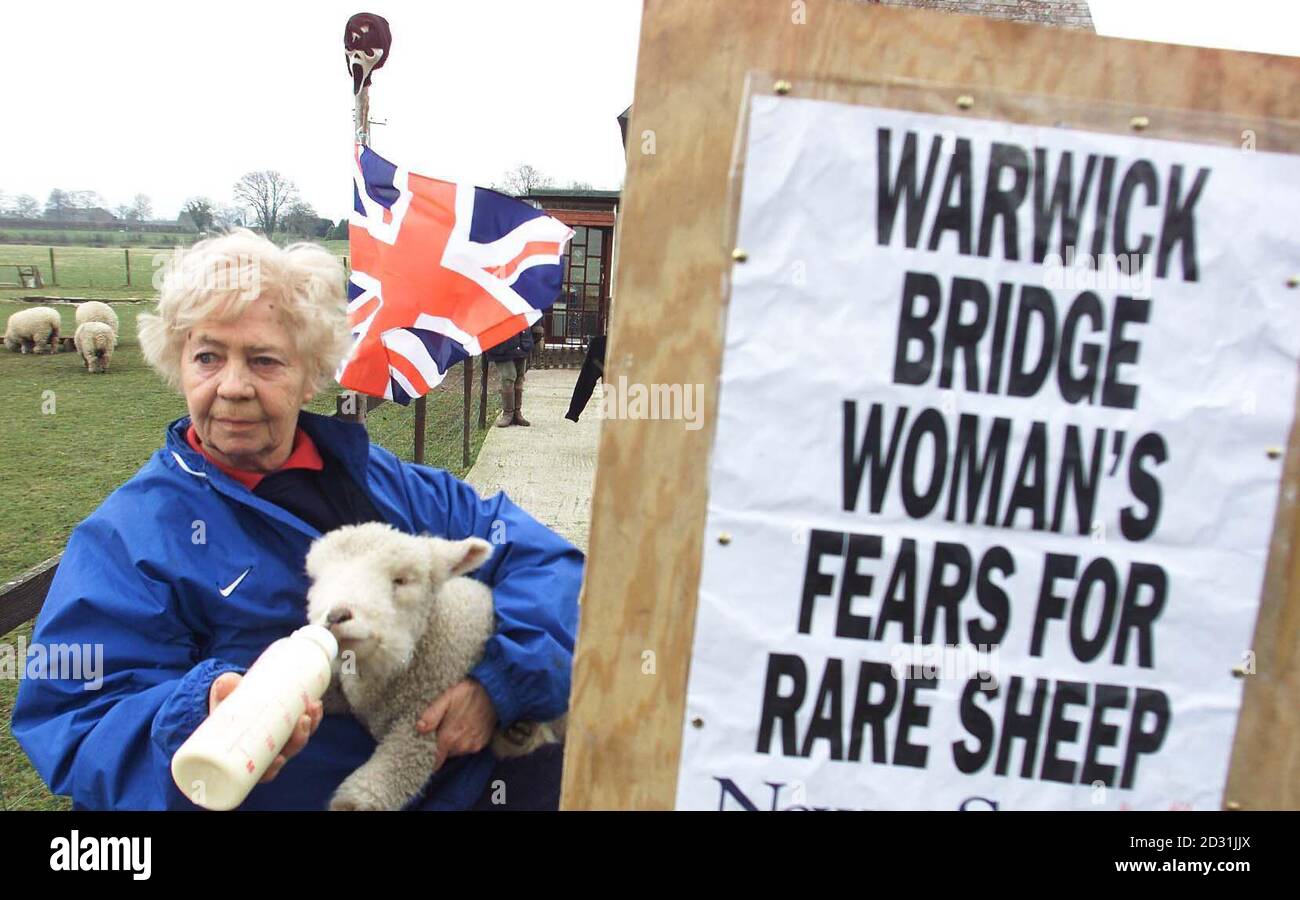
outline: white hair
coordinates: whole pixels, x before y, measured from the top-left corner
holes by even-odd
[[[308,385],[313,392],[323,389],[352,345],[347,320],[342,260],[319,245],[302,241],[283,248],[246,229],[238,229],[200,242],[177,254],[154,278],[160,294],[155,313],[138,316],[138,335],[144,359],[175,389],[181,391],[181,356],[189,330],[209,316],[226,321],[237,319],[261,296],[277,300],[307,373]]]

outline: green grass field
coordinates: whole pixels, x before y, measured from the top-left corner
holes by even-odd
[[[99,299],[151,298],[157,295],[152,285],[154,274],[172,255],[172,248],[51,246],[38,244],[0,244],[0,283],[17,281],[15,270],[4,266],[21,265],[38,267],[46,287],[41,289],[0,287],[0,300],[15,299],[29,295],[89,297]],[[317,241],[338,256],[347,256],[348,241]],[[51,250],[54,258],[53,275],[51,271]]]
[[[60,552],[73,528],[140,467],[162,444],[165,424],[187,413],[183,398],[169,391],[142,360],[136,336],[136,318],[152,306],[145,303],[115,303],[121,325],[119,342],[107,375],[86,374],[75,354],[23,355],[0,349],[0,382],[5,388],[5,402],[0,408],[0,583]],[[50,794],[8,731],[18,681],[0,679],[0,809],[67,809],[68,801]],[[463,386],[460,367],[455,367],[427,404],[426,463],[462,477],[468,469],[462,465]],[[368,414],[371,439],[409,461],[413,455],[412,409],[386,404]],[[336,385],[314,400],[307,409],[326,414],[335,411]],[[59,304],[65,334],[72,334],[76,307]],[[31,623],[0,637],[0,644],[15,644],[20,634],[30,641]],[[475,427],[471,433],[471,465],[487,431]],[[0,319],[31,305],[0,300]],[[473,424],[477,425],[477,377],[471,407]],[[45,415],[41,404],[53,398],[54,413]]]

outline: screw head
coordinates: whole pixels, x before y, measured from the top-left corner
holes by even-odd
[[[737,262],[744,262],[747,260],[748,256],[747,252],[741,248],[738,247],[732,250],[732,259]]]
[[[1287,278],[1286,284],[1288,288],[1293,288],[1300,287],[1300,275],[1292,275]]]
[[[1237,801],[1233,801],[1229,800],[1224,802],[1224,809],[1232,811],[1237,811],[1242,809],[1241,803]]]
[[[1145,129],[1150,125],[1150,121],[1148,117],[1144,115],[1135,115],[1130,120],[1130,125],[1132,129],[1140,131]]]
[[[1232,675],[1237,678],[1244,678],[1248,673],[1244,666],[1239,664],[1239,665],[1233,667],[1231,671]]]
[[[1265,451],[1269,459],[1279,459],[1283,454],[1282,448],[1271,447]]]
[[[724,545],[729,545],[732,539],[729,533],[725,532],[719,534],[717,539],[719,544]]]
[[[783,79],[775,81],[773,89],[778,95],[786,95],[791,91],[792,85],[790,81]]]
[[[692,726],[698,729],[703,727],[704,723],[703,719],[697,716],[693,718],[691,722]]]
[[[975,102],[973,95],[961,95],[956,98],[956,105],[962,109],[968,109],[972,108]]]

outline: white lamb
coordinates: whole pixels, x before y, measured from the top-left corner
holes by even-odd
[[[340,689],[351,710],[379,743],[372,757],[341,784],[331,800],[330,810],[399,810],[419,795],[434,770],[437,732],[417,733],[417,720],[432,701],[468,675],[483,657],[485,644],[494,632],[495,618],[490,588],[463,575],[483,565],[493,550],[489,543],[476,537],[458,541],[406,534],[382,522],[341,527],[315,540],[307,556],[306,570],[313,582],[307,597],[309,621],[327,624],[341,644],[335,682],[326,698],[326,712],[341,711]],[[491,747],[498,757],[523,755],[563,736],[563,719],[548,725],[518,723],[495,736]]]
[[[106,373],[117,342],[116,332],[102,321],[88,321],[79,325],[74,335],[74,344],[88,371],[94,374]]]
[[[108,304],[98,301],[89,301],[78,305],[75,315],[75,320],[78,327],[87,322],[101,322],[109,326],[115,334],[119,331],[119,322],[116,312]]]
[[[8,318],[4,338],[5,346],[12,351],[26,353],[55,352],[58,344],[61,322],[60,314],[51,307],[40,306],[15,312]]]

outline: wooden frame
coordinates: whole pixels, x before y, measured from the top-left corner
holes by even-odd
[[[1102,38],[1081,32],[930,12],[884,8],[841,0],[808,0],[801,25],[782,3],[738,13],[726,0],[646,0],[620,228],[628,244],[622,248],[606,373],[611,382],[706,384],[706,427],[693,432],[658,421],[606,421],[602,427],[564,773],[562,809],[670,809],[674,804],[701,557],[710,449],[722,342],[724,280],[731,264],[726,240],[731,159],[747,76],[757,71],[794,82],[917,80],[1058,97],[1065,101],[1114,104],[1137,115],[1172,108],[1260,122],[1258,149],[1300,153],[1294,127],[1275,127],[1278,120],[1300,120],[1300,59]],[[1300,559],[1294,540],[1300,485],[1300,432],[1293,428],[1255,640],[1257,674],[1248,676],[1224,805],[1251,809],[1300,807]]]

